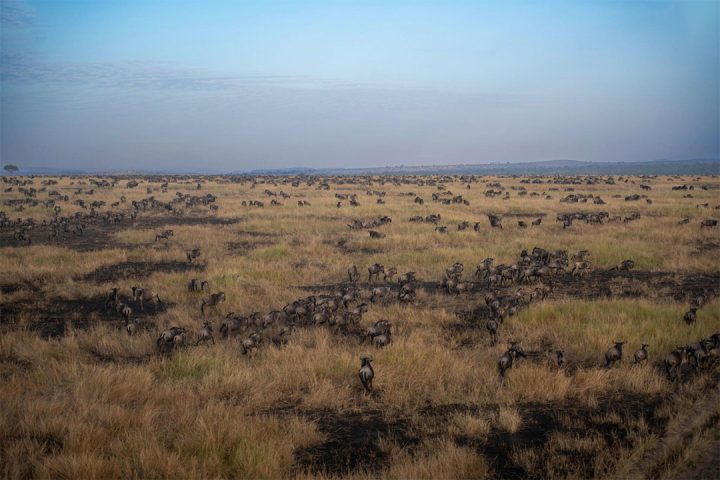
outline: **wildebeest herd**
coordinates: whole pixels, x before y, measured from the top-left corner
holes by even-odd
[[[720,185],[713,177],[541,176],[489,177],[458,175],[375,177],[278,176],[4,178],[0,227],[2,253],[0,370],[8,398],[50,398],[86,406],[89,398],[103,398],[82,420],[126,408],[148,409],[133,418],[152,419],[152,448],[168,453],[180,437],[194,438],[186,426],[205,421],[207,437],[182,449],[202,476],[286,476],[321,473],[339,476],[366,471],[380,477],[397,462],[435,462],[439,458],[482,458],[494,477],[574,478],[611,474],[620,460],[642,454],[638,435],[663,437],[669,430],[667,419],[655,421],[653,415],[678,411],[677,397],[688,403],[711,397],[720,364],[717,255],[720,242],[713,214]],[[64,428],[47,434],[19,401],[7,407],[28,431],[8,425],[10,444],[37,445],[28,454],[36,465],[78,449]],[[164,402],[178,435],[155,422],[151,410]],[[50,373],[67,368],[62,377],[33,383],[27,371],[40,375],[37,365],[51,365]],[[251,450],[266,464],[282,465],[268,475],[251,469]],[[92,382],[117,394],[120,402],[84,391]],[[76,366],[87,380],[66,394]],[[121,436],[139,429],[135,419],[116,427]],[[159,476],[157,467],[127,468],[143,476]],[[100,449],[110,458],[122,458],[109,441]],[[394,444],[409,445],[409,460],[402,460]],[[138,379],[138,392],[124,392],[130,378]],[[389,476],[412,476],[422,470],[397,470]],[[262,457],[290,443],[280,458]],[[590,432],[583,442],[571,438],[581,428]],[[181,461],[178,476],[192,475]],[[483,477],[468,470],[455,476]],[[239,444],[243,454],[227,455]],[[29,393],[9,391],[19,385]]]

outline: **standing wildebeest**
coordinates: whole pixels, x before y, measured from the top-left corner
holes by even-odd
[[[369,267],[368,268],[369,275],[368,280],[368,282],[372,281],[373,276],[375,276],[379,281],[379,275],[385,273],[384,266],[384,265],[377,263],[375,263]]]
[[[502,217],[499,216],[494,214],[488,214],[488,218],[492,228],[498,228],[502,229]]]
[[[162,301],[157,293],[149,289],[132,286],[132,294],[133,298],[136,302],[139,301],[141,309],[141,311],[144,311],[144,303],[147,301],[151,301],[154,306],[155,314],[158,310],[158,305],[164,308]]]
[[[188,290],[191,291],[204,291],[209,288],[209,282],[205,280],[201,281],[196,280],[198,279],[192,278],[188,284]]]
[[[611,368],[617,362],[622,362],[622,347],[625,342],[620,342],[616,341],[613,346],[605,353],[606,364],[606,368]]]
[[[564,350],[557,350],[556,353],[556,363],[559,368],[563,368],[565,364],[566,360],[565,359]]]
[[[518,357],[526,358],[525,354],[521,347],[519,346],[519,342],[511,342],[507,351],[499,358],[498,365],[499,374],[503,379],[505,376],[505,372],[511,368],[513,364],[513,360]]]
[[[112,287],[107,296],[105,307],[108,309],[115,307],[119,301],[119,289],[116,287]]]
[[[210,321],[207,320],[203,322],[203,326],[200,330],[198,334],[198,338],[195,344],[196,346],[201,343],[210,341],[215,344],[214,338],[212,334],[212,326]]]
[[[203,299],[201,305],[201,313],[204,313],[204,309],[207,305],[207,307],[217,307],[221,303],[225,301],[225,292],[219,292],[211,294]]]
[[[648,344],[643,343],[640,349],[634,353],[634,360],[635,364],[641,364],[647,362],[649,357],[648,348]]]
[[[685,313],[683,319],[685,323],[689,325],[695,322],[697,317],[697,312],[698,308],[697,307],[693,307]]]
[[[416,272],[408,272],[403,274],[398,277],[398,283],[402,286],[409,284],[415,281],[416,280],[415,273]]]
[[[485,326],[489,333],[491,337],[491,346],[492,346],[496,345],[497,341],[497,335],[498,323],[499,322],[494,319],[488,319]]]
[[[191,250],[186,252],[187,262],[193,264],[196,259],[200,257],[201,253],[201,249],[199,248],[195,248]]]
[[[360,275],[356,265],[353,264],[348,270],[348,275],[350,283],[355,284],[356,284],[360,277]]]
[[[392,267],[385,271],[384,274],[384,281],[389,282],[391,282],[393,277],[398,274],[397,273],[397,269],[396,267]]]
[[[664,359],[664,366],[669,379],[675,378],[679,377],[679,368],[688,361],[688,348],[684,346],[678,346],[675,350],[669,353]]]
[[[243,355],[254,354],[252,353],[256,352],[262,340],[261,336],[257,333],[252,333],[248,338],[244,339],[241,343],[241,350]]]
[[[371,302],[374,302],[376,298],[385,298],[389,296],[391,292],[391,291],[390,287],[376,287],[371,290]]]
[[[366,392],[368,393],[372,391],[372,383],[374,376],[374,371],[371,364],[372,359],[364,356],[360,358],[361,362],[361,367],[359,371],[359,377],[362,384]]]
[[[156,344],[160,353],[169,353],[174,349],[182,345],[186,330],[181,327],[173,326],[162,332],[156,341]]]
[[[706,219],[701,221],[701,228],[708,227],[716,227],[718,224],[718,220],[712,219]]]

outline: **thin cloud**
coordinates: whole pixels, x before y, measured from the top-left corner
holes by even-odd
[[[21,0],[2,0],[0,3],[0,26],[5,28],[10,27],[23,27],[32,25],[36,18],[36,10],[25,2]]]

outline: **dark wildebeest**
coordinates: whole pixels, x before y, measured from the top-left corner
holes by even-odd
[[[368,268],[369,275],[368,280],[368,282],[372,281],[373,276],[377,278],[379,280],[380,273],[385,274],[384,265],[377,263],[375,263],[369,267]]]
[[[359,371],[359,377],[363,387],[367,393],[372,392],[372,383],[374,376],[374,371],[371,364],[372,359],[364,356],[360,358],[361,362],[361,367]]]
[[[212,327],[211,322],[207,320],[203,322],[203,326],[200,330],[198,334],[198,338],[195,344],[196,346],[201,343],[205,343],[210,341],[215,344],[214,338],[212,334]]]
[[[514,358],[521,357],[526,358],[526,356],[522,349],[519,345],[519,342],[511,342],[508,349],[499,359],[498,364],[498,368],[500,376],[504,379],[506,371],[512,368]]]
[[[605,353],[606,364],[606,368],[611,368],[617,362],[622,362],[622,347],[625,342],[620,342],[616,341],[613,346]]]
[[[356,266],[356,265],[353,264],[348,270],[348,275],[350,283],[355,284],[359,280],[360,276],[359,272]]]
[[[204,313],[204,309],[207,305],[207,307],[217,307],[220,303],[224,302],[226,298],[224,292],[220,292],[211,294],[203,299],[201,305],[201,313]]]
[[[679,376],[679,370],[681,366],[687,362],[688,356],[688,348],[684,346],[678,346],[675,350],[669,353],[664,359],[664,366],[669,379]]]
[[[698,308],[696,307],[692,307],[685,313],[683,318],[686,324],[690,325],[696,321]]]
[[[647,362],[649,357],[648,348],[648,344],[643,343],[640,349],[634,353],[634,360],[635,364],[641,364]]]

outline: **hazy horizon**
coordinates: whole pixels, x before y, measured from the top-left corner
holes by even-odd
[[[219,171],[307,167],[326,168],[502,163],[567,159],[585,161],[647,161],[660,159],[713,158],[720,157],[720,3],[715,1],[599,2],[347,2],[189,2],[0,0],[0,153],[2,162],[25,166],[76,169],[192,170],[201,168]]]

